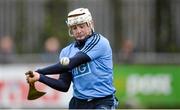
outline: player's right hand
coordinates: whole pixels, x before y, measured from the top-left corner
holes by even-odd
[[[26,74],[26,81],[29,83],[33,83],[39,80],[40,76],[40,74],[36,72],[33,72],[33,77],[32,77],[28,74]]]

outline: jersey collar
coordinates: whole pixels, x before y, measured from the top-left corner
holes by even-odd
[[[85,43],[89,38],[95,34],[93,31],[92,34],[87,37],[83,40],[78,41],[78,40],[75,41],[75,45],[73,45],[79,49],[82,49],[84,47]]]

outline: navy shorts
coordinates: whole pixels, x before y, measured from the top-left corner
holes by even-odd
[[[79,99],[75,97],[72,98],[69,104],[69,109],[114,109],[118,106],[118,102],[117,97],[116,99],[114,95],[108,95],[108,96],[100,98],[95,98],[91,100],[87,100]]]

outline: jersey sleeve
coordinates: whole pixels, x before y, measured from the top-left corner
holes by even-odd
[[[111,48],[109,42],[106,38],[102,37],[101,38],[101,34],[100,36],[99,34],[95,36],[91,41],[91,42],[88,43],[81,51],[87,54],[91,59],[92,60],[93,60],[100,57],[110,54],[111,54]]]
[[[62,49],[59,55],[59,60],[63,57],[64,57],[66,52],[66,48]]]
[[[70,87],[71,82],[72,78],[72,74],[70,72],[66,72],[62,74],[59,76],[59,79],[55,79],[44,75],[40,74],[40,78],[39,81],[49,86],[50,86],[50,87],[63,92],[67,92]]]

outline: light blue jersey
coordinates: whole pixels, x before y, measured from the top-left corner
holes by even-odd
[[[97,97],[105,97],[105,96],[113,94],[115,91],[115,89],[113,85],[113,68],[112,55],[112,51],[109,42],[106,38],[99,34],[93,34],[90,38],[89,37],[85,43],[84,47],[80,50],[76,47],[75,48],[75,43],[73,43],[69,45],[62,50],[60,54],[60,58],[65,57],[73,57],[77,52],[81,51],[87,54],[91,59],[91,61],[85,64],[83,64],[77,67],[72,70],[73,81],[74,85],[73,83],[74,94],[73,92],[74,97],[81,99],[91,99]]]

